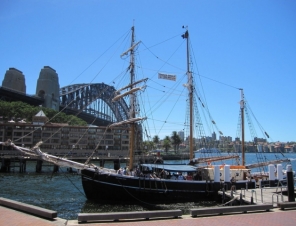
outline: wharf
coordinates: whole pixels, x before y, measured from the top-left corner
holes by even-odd
[[[264,188],[248,189],[244,189],[233,191],[229,190],[224,192],[226,197],[231,200],[235,199],[239,201],[241,196],[242,196],[242,200],[244,203],[251,204],[272,204],[275,208],[277,205],[277,203],[283,202],[287,202],[288,200],[288,196],[283,194],[287,193],[286,187],[262,187]],[[223,195],[223,191],[221,191],[217,192],[221,195]]]

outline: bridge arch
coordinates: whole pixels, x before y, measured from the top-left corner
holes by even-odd
[[[60,88],[60,107],[65,108],[66,106],[66,110],[70,110],[83,113],[90,114],[97,118],[111,123],[120,121],[125,120],[129,118],[128,107],[124,99],[119,100],[115,102],[112,102],[112,98],[114,97],[115,88],[106,84],[102,83],[95,83],[91,84],[76,84],[67,86]]]

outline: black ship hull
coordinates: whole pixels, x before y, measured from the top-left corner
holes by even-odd
[[[214,183],[205,181],[175,180],[159,179],[140,177],[135,177],[116,174],[98,173],[91,170],[81,170],[82,179],[82,183],[86,197],[90,200],[94,200],[100,202],[118,203],[122,202],[135,203],[164,204],[173,203],[192,202],[216,200],[218,195],[218,191],[220,188],[220,183]]]

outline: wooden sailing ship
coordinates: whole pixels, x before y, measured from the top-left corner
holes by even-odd
[[[194,114],[193,109],[194,102],[193,95],[194,90],[192,72],[190,71],[189,38],[189,31],[187,30],[182,36],[187,42],[187,82],[186,86],[188,90],[189,102],[190,109],[189,114],[189,152],[190,161],[195,164],[184,165],[146,164],[141,164],[134,161],[135,137],[135,130],[139,125],[137,123],[147,118],[143,117],[136,117],[136,92],[145,89],[137,85],[146,82],[146,78],[135,82],[135,68],[134,53],[135,49],[140,42],[135,43],[134,32],[134,27],[132,27],[131,47],[121,55],[130,55],[130,63],[129,67],[130,77],[130,84],[116,92],[112,101],[116,101],[121,98],[128,96],[130,101],[129,114],[129,119],[109,125],[109,127],[123,126],[126,125],[129,130],[129,156],[128,173],[95,165],[91,163],[91,155],[85,163],[80,163],[51,155],[42,152],[40,148],[42,141],[31,149],[14,145],[11,141],[3,142],[2,145],[9,145],[24,154],[34,156],[62,167],[69,167],[78,169],[81,175],[82,184],[85,194],[88,199],[95,200],[99,202],[112,202],[155,203],[162,203],[195,202],[203,200],[215,200],[218,195],[218,191],[222,188],[236,186],[236,189],[247,187],[251,188],[256,186],[255,182],[248,179],[251,170],[245,166],[245,159],[243,154],[241,166],[221,166],[217,165],[204,167],[198,165],[203,162],[213,162],[219,159],[200,159],[194,163],[193,125]],[[241,106],[242,112],[244,105],[242,92],[242,99]],[[236,180],[231,182],[232,175]],[[244,146],[242,150],[244,154]],[[126,92],[120,93],[125,90]]]

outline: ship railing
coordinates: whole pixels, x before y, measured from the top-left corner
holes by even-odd
[[[245,188],[241,188],[241,195],[242,193],[243,197],[246,197],[245,193],[246,189]]]
[[[272,205],[274,205],[274,196],[278,197],[277,198],[277,200],[276,204],[280,203],[279,202],[279,195],[281,198],[281,202],[283,202],[283,194],[282,193],[280,194],[273,194],[272,197]]]
[[[280,195],[282,202],[283,200],[283,188],[286,188],[286,186],[281,186],[277,187],[265,187],[260,189],[261,191],[261,202],[264,203],[264,190],[274,190],[275,188],[275,192],[272,196],[272,204],[274,204],[274,196],[277,196],[277,204],[278,202],[278,198]],[[281,189],[279,194],[278,192],[279,187],[280,188]]]

